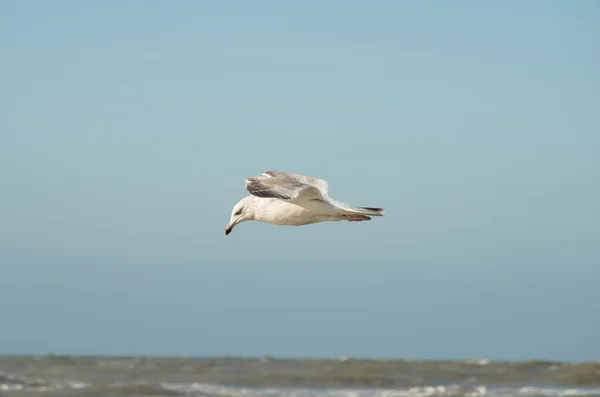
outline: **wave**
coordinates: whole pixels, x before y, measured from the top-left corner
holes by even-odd
[[[458,385],[444,386],[430,386],[395,389],[311,389],[289,388],[251,388],[231,387],[199,383],[183,384],[161,383],[162,387],[167,391],[181,393],[181,395],[220,397],[484,397],[511,397],[515,396],[530,397],[593,397],[600,396],[600,389],[574,389],[546,388],[529,386],[516,388],[488,388],[484,386],[477,386],[467,387]]]
[[[88,383],[75,381],[54,381],[37,378],[31,378],[24,376],[2,372],[0,372],[0,391],[6,392],[17,391],[26,391],[41,392],[59,389],[82,389],[90,386]]]
[[[111,395],[136,396],[176,397],[182,396],[205,397],[515,397],[600,397],[600,388],[558,388],[533,386],[513,387],[496,387],[455,385],[445,386],[426,386],[392,389],[345,389],[341,388],[327,389],[271,387],[254,387],[250,388],[201,383],[193,383],[143,382],[96,384],[70,380],[55,380],[36,378],[30,378],[25,376],[0,372],[0,392],[14,392],[21,391],[41,393],[62,389],[78,390],[78,396],[84,397],[87,391],[96,396],[100,391]]]
[[[467,387],[458,385],[444,386],[430,386],[395,389],[311,389],[289,388],[245,388],[196,383],[188,384],[181,384],[161,383],[162,387],[167,391],[180,393],[184,395],[220,397],[481,397],[485,396],[492,397],[510,397],[514,396],[531,397],[587,397],[600,396],[600,389],[574,389],[546,388],[529,386],[516,388],[488,388],[484,386],[477,386]]]

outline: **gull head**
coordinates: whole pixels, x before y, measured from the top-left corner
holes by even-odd
[[[232,211],[230,220],[228,224],[225,229],[225,236],[229,235],[230,233],[236,225],[245,221],[252,220],[254,219],[254,201],[253,196],[248,196],[239,201],[234,207]]]

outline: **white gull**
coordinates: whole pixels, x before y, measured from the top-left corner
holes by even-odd
[[[230,221],[225,230],[225,236],[229,234],[237,224],[251,220],[280,225],[297,226],[329,221],[368,221],[373,216],[385,216],[384,208],[358,207],[343,203],[328,196],[328,184],[325,180],[298,174],[271,170],[264,173],[260,176],[248,178],[245,182],[245,187],[251,194],[238,202],[233,208]]]

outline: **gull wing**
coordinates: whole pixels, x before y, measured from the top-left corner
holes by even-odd
[[[278,178],[289,178],[297,181],[297,182],[311,185],[318,189],[323,197],[328,197],[328,184],[325,180],[309,176],[287,172],[276,171],[274,170],[270,170],[262,174],[268,177]]]
[[[298,174],[276,171],[271,170],[264,173],[259,177],[251,177],[246,180],[246,189],[252,194],[259,197],[268,197],[291,201],[296,200],[313,200],[328,201],[328,185],[326,181],[316,178]]]

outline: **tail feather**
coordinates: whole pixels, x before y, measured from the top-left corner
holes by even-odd
[[[358,207],[347,204],[334,199],[330,197],[329,198],[330,203],[343,210],[349,213],[351,213],[369,216],[384,216],[385,212],[383,208],[365,207]]]
[[[364,207],[357,207],[361,210],[360,213],[363,214],[373,216],[384,216],[386,211],[382,208]]]

